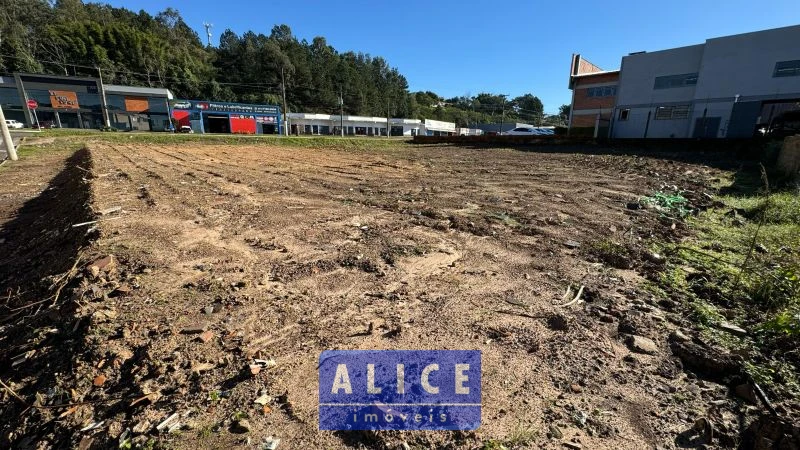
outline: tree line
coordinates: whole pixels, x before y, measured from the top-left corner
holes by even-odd
[[[540,99],[531,94],[511,98],[489,93],[445,99],[431,92],[409,92],[407,79],[383,58],[359,52],[340,52],[328,44],[324,37],[314,37],[311,42],[294,36],[288,25],[276,25],[266,34],[249,31],[239,35],[230,30],[221,33],[217,47],[207,46],[174,8],[168,8],[155,15],[97,3],[84,3],[80,0],[0,0],[0,73],[23,72],[84,76],[96,76],[101,72],[106,83],[169,88],[179,98],[204,98],[235,102],[281,104],[284,86],[288,111],[338,114],[343,109],[346,114],[444,120],[467,126],[477,123],[520,120],[535,124],[562,123],[564,114],[545,115]]]

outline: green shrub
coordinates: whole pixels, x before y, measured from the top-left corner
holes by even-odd
[[[765,331],[776,333],[793,337],[800,337],[800,310],[791,311],[789,310],[784,310],[762,324],[760,328]]]

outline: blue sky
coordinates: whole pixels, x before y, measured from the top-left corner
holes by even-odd
[[[212,44],[216,45],[221,32],[228,28],[238,33],[251,30],[268,34],[274,24],[288,24],[299,39],[322,36],[339,51],[360,51],[384,58],[407,77],[411,90],[431,90],[445,97],[491,92],[515,96],[530,92],[542,99],[547,113],[556,112],[559,105],[570,102],[570,92],[567,87],[571,53],[579,53],[604,69],[618,69],[621,57],[635,51],[651,51],[699,43],[708,38],[791,25],[800,24],[800,9],[796,0],[693,0],[672,0],[668,2],[630,1],[605,2],[591,1],[473,1],[469,0],[339,1],[166,0],[113,1],[107,3],[137,11],[143,9],[154,14],[168,6],[178,9],[186,21],[205,39],[203,21],[214,23]]]

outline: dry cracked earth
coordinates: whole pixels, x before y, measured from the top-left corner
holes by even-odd
[[[641,287],[652,263],[642,260],[620,270],[595,259],[587,249],[602,239],[641,247],[656,233],[676,240],[684,230],[659,221],[652,212],[630,209],[625,205],[669,184],[705,193],[705,184],[724,172],[711,166],[636,156],[441,147],[402,146],[391,150],[347,150],[191,143],[166,145],[95,142],[78,151],[43,152],[6,171],[0,199],[0,287],[5,298],[0,341],[2,366],[1,445],[22,448],[272,448],[488,448],[663,448],[738,445],[744,415],[759,408],[732,395],[726,385],[696,377],[670,352],[668,335],[692,334],[684,316],[669,299],[657,298]],[[320,352],[327,349],[477,349],[482,351],[482,426],[475,432],[334,432],[318,430],[317,365]],[[564,306],[583,287],[579,301]]]

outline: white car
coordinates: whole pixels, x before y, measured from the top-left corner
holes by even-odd
[[[23,124],[15,120],[5,120],[5,122],[8,128],[13,129],[21,129],[25,128]]]
[[[500,133],[501,135],[508,136],[552,136],[554,133],[554,129],[550,128],[519,127],[508,131]]]
[[[501,135],[508,136],[514,136],[523,135],[530,136],[539,135],[538,131],[534,128],[524,127],[519,127],[508,131],[502,132]]]

